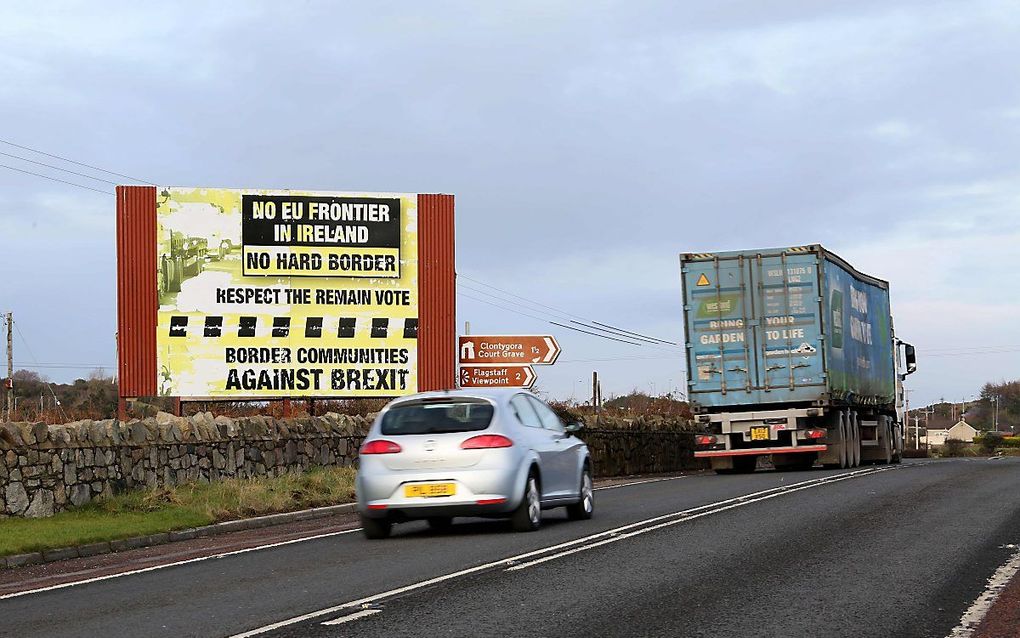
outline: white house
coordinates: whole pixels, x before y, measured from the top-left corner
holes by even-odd
[[[969,443],[973,442],[976,435],[979,431],[962,419],[950,428],[946,429],[928,429],[925,437],[922,437],[922,441],[928,445],[933,446],[944,445],[948,439],[954,439]]]

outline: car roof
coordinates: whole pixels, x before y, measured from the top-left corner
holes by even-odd
[[[471,388],[469,389],[459,389],[424,392],[395,399],[390,405],[410,401],[419,401],[425,399],[458,398],[477,398],[488,399],[498,403],[502,403],[509,400],[513,396],[522,392],[531,394],[527,389],[521,388]]]

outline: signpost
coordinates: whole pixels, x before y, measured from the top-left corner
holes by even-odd
[[[512,387],[531,388],[535,382],[536,376],[533,369],[530,365],[461,365],[460,370],[460,387]]]
[[[552,365],[560,353],[560,348],[553,336],[527,335],[464,335],[459,338],[460,363],[465,364],[525,364]]]
[[[541,335],[464,335],[459,338],[458,348],[460,364],[459,382],[461,387],[510,387],[531,388],[536,379],[532,365],[552,365],[560,354],[560,348],[553,336]]]

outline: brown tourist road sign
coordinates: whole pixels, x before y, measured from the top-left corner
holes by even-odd
[[[459,359],[461,364],[517,364],[550,365],[554,363],[560,352],[560,348],[553,336],[539,335],[465,335],[459,337]]]
[[[536,375],[530,365],[460,365],[460,386],[465,388],[498,387],[508,387],[531,388],[535,381]]]

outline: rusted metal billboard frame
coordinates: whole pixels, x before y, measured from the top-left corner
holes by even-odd
[[[156,338],[158,302],[157,285],[156,186],[117,186],[117,265],[119,417],[126,418],[128,400],[157,395],[157,373]],[[418,284],[419,288],[418,371],[418,387],[420,391],[456,388],[457,360],[454,196],[446,194],[419,194],[417,199],[419,244]],[[182,401],[191,397],[171,397],[174,411],[179,413]],[[284,399],[285,411],[289,410],[289,399]],[[316,397],[322,399],[338,397]]]

